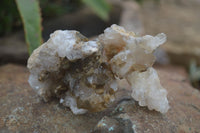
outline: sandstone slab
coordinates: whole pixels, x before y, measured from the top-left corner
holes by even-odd
[[[101,129],[101,126],[98,126],[98,123],[101,123],[101,120],[108,120],[119,126],[127,125],[127,130],[120,127],[116,128],[124,132],[130,132],[130,126],[133,131],[138,133],[147,132],[184,132],[186,133],[191,132],[196,133],[200,132],[200,92],[197,90],[191,87],[187,79],[187,75],[183,69],[179,67],[168,66],[164,67],[156,67],[161,80],[162,85],[167,89],[169,102],[171,107],[167,113],[163,115],[155,111],[150,111],[145,107],[141,107],[134,101],[125,97],[115,105],[102,112],[96,113],[88,113],[84,115],[74,115],[69,109],[62,106],[56,101],[56,99],[51,102],[46,103],[42,101],[30,87],[27,81],[29,73],[26,67],[9,64],[10,65],[0,66],[0,109],[1,107],[0,116],[0,132],[40,132],[57,132],[78,133],[101,132],[101,131],[108,132],[115,130],[110,123],[109,128]]]

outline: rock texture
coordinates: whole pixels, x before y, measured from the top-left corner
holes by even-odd
[[[60,103],[70,108],[74,114],[82,114],[88,111],[93,112],[101,111],[108,107],[111,102],[114,102],[115,98],[115,94],[119,87],[118,80],[125,80],[130,86],[132,92],[132,97],[142,106],[147,106],[150,110],[154,109],[162,113],[166,113],[169,108],[167,97],[167,92],[161,85],[156,71],[152,68],[155,58],[153,54],[154,50],[166,41],[166,37],[164,33],[159,34],[155,37],[148,35],[141,37],[136,36],[133,32],[127,31],[124,28],[114,24],[108,28],[94,41],[90,41],[77,31],[69,30],[58,30],[51,34],[49,40],[35,50],[29,58],[27,67],[29,68],[30,72],[29,82],[31,86],[45,101],[49,101],[53,97],[60,99]]]
[[[56,99],[51,102],[45,103],[38,97],[25,79],[27,79],[29,75],[27,68],[10,64],[11,65],[0,66],[0,109],[1,107],[0,116],[0,132],[4,133],[21,132],[56,132],[79,133],[85,133],[102,131],[109,132],[113,131],[122,133],[124,132],[131,133],[130,129],[138,133],[149,132],[171,132],[196,133],[200,132],[200,92],[197,90],[191,87],[187,79],[187,75],[183,68],[171,66],[161,67],[155,67],[161,79],[162,85],[167,89],[169,102],[171,107],[167,113],[163,115],[155,111],[151,111],[144,107],[140,107],[135,101],[126,98],[119,101],[117,105],[115,103],[113,106],[102,112],[96,113],[89,113],[82,115],[75,115],[67,108],[60,105]],[[103,120],[105,120],[105,124],[110,123],[106,127],[98,126]],[[118,128],[112,127],[118,124]],[[121,92],[117,95],[123,95]]]

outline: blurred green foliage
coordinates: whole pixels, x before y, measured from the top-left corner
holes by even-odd
[[[39,5],[38,0],[16,0],[17,6],[20,13],[21,19],[22,19],[24,28],[26,41],[28,48],[29,53],[30,55],[33,51],[35,49],[42,44],[42,33],[41,18],[40,9]]]
[[[111,6],[104,0],[82,0],[84,3],[90,7],[92,8],[90,9],[93,9],[96,14],[104,20],[108,20],[109,18],[109,12],[111,8]]]
[[[21,28],[22,26],[22,22],[16,5],[15,0],[0,0],[0,36],[6,35],[13,31],[14,31]],[[44,18],[44,19],[58,16],[62,15],[66,13],[71,12],[77,9],[82,5],[80,0],[39,0],[40,6],[42,13],[42,18]],[[31,6],[29,5],[24,5],[27,6]]]

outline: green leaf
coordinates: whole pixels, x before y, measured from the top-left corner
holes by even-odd
[[[105,0],[82,0],[84,3],[90,7],[92,8],[90,9],[93,9],[96,14],[104,20],[108,20],[109,16],[109,12],[111,7]]]
[[[33,51],[35,49],[42,44],[42,39],[41,20],[41,16],[40,12],[39,3],[37,0],[15,0],[17,4],[18,9],[20,13],[21,18],[22,18],[25,34],[26,42],[28,46],[28,49],[30,55]]]

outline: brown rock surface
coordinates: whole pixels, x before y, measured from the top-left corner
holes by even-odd
[[[102,119],[106,119],[120,126],[129,125],[131,120],[132,124],[132,130],[138,133],[145,132],[191,132],[196,133],[200,132],[200,92],[197,90],[191,87],[187,80],[187,75],[182,68],[169,66],[165,67],[156,67],[160,76],[162,84],[168,91],[168,97],[171,108],[165,115],[163,115],[155,111],[150,111],[145,107],[139,107],[135,101],[127,99],[120,102],[116,105],[103,112],[76,116],[67,108],[62,107],[56,100],[48,103],[45,103],[40,100],[34,91],[30,87],[27,81],[29,73],[25,67],[13,65],[10,64],[0,67],[0,132],[35,132],[55,132],[78,133],[85,133],[102,131],[98,125]],[[108,123],[111,125],[107,132],[116,130],[112,128],[112,124]],[[123,124],[122,121],[118,119],[130,120]],[[122,130],[125,132],[130,132],[130,127],[127,127],[127,130]],[[119,126],[117,129],[122,129]]]

